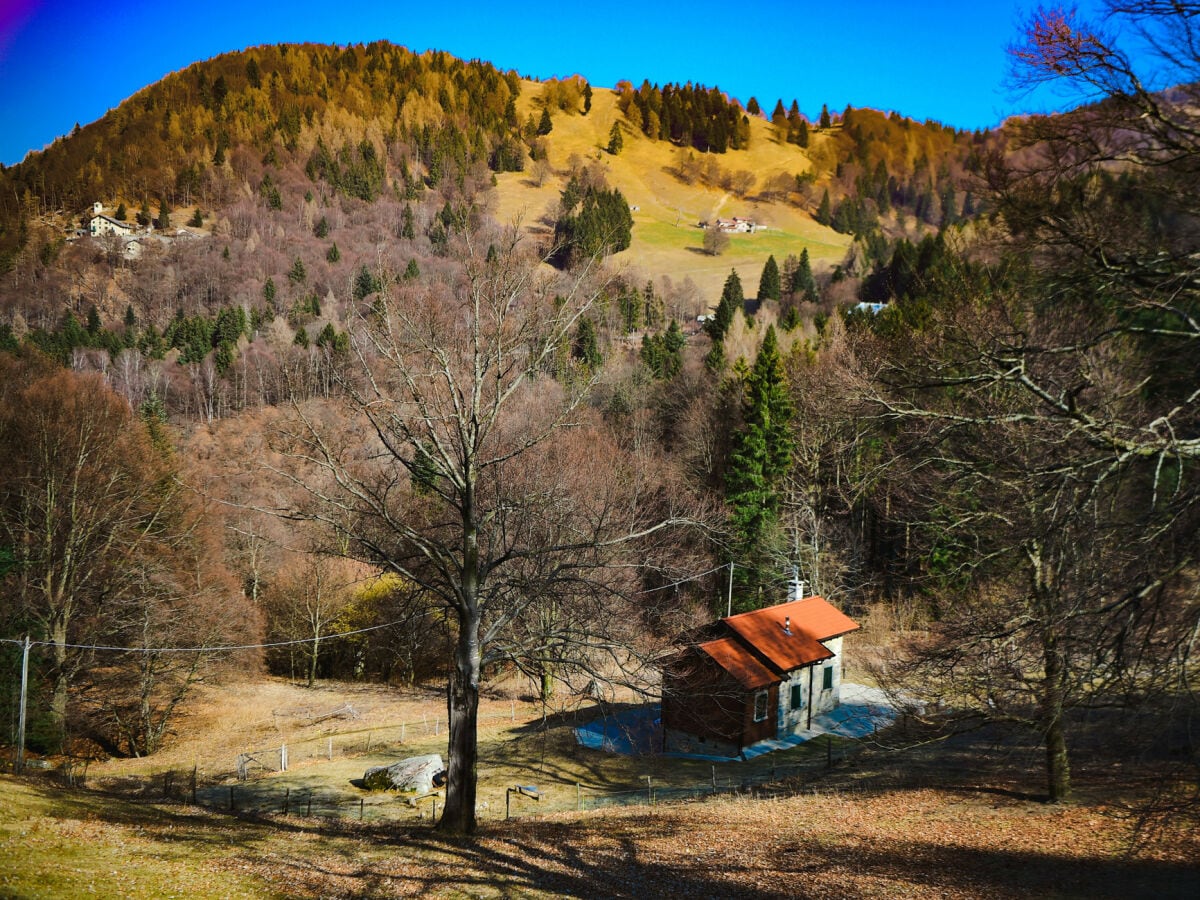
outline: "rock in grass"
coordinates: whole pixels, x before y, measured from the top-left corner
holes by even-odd
[[[390,765],[372,767],[365,771],[362,781],[367,790],[390,790],[428,792],[434,789],[434,776],[445,770],[442,759],[439,754],[431,754],[404,759]]]

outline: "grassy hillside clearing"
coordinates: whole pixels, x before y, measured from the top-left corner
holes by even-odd
[[[613,90],[595,89],[591,112],[586,116],[555,113],[552,131],[546,138],[549,161],[555,174],[539,187],[534,183],[528,166],[526,172],[499,174],[494,214],[500,222],[519,221],[533,233],[547,234],[541,218],[553,210],[568,177],[571,157],[603,167],[610,184],[620,189],[634,210],[633,245],[613,258],[613,264],[644,277],[667,275],[676,283],[690,277],[701,293],[697,314],[718,301],[721,287],[731,268],[737,268],[752,297],[767,256],[774,254],[779,263],[807,247],[815,269],[829,268],[841,261],[852,239],[816,223],[808,213],[790,204],[758,201],[753,193],[743,201],[719,189],[682,183],[674,173],[680,149],[666,141],[651,141],[629,126],[617,107]],[[754,171],[760,188],[773,174],[802,174],[811,164],[802,149],[777,142],[767,121],[753,116],[750,149],[711,155],[723,169]],[[702,253],[703,233],[697,222],[718,217],[747,216],[768,226],[762,233],[733,236],[729,249],[717,258]],[[624,148],[616,157],[605,152],[613,122],[620,120],[624,136]],[[526,116],[533,109],[541,87],[528,81],[524,86],[519,115]],[[814,143],[825,139],[814,135]]]
[[[88,790],[68,790],[43,778],[0,776],[0,897],[306,897],[310,896],[573,897],[719,896],[724,897],[1193,897],[1200,888],[1200,835],[1187,819],[1158,819],[1142,802],[1176,781],[1167,768],[1101,763],[1080,766],[1076,805],[1050,806],[1023,792],[1038,749],[992,733],[900,751],[866,750],[826,774],[820,746],[795,753],[814,764],[800,778],[775,783],[767,799],[727,795],[690,802],[575,812],[573,781],[614,787],[638,784],[649,773],[657,786],[703,779],[709,764],[607,755],[575,748],[569,738],[570,714],[544,729],[536,706],[499,693],[485,702],[493,723],[484,729],[481,800],[488,803],[476,841],[446,840],[389,794],[372,795],[368,803],[402,810],[404,818],[366,818],[282,815],[275,804],[286,784],[297,798],[307,786],[356,793],[348,784],[374,757],[314,761],[240,787],[248,801],[256,790],[274,796],[268,812],[246,813],[162,803],[107,791],[176,765],[221,758],[235,747],[315,736],[331,725],[297,726],[288,712],[349,703],[362,712],[358,725],[435,716],[444,709],[439,693],[329,684],[311,692],[273,680],[212,692],[184,724],[187,733],[155,759],[110,761],[91,767]],[[548,793],[544,805],[523,801],[519,820],[502,821],[504,785],[535,782]],[[438,740],[406,744],[403,754],[438,748]]]

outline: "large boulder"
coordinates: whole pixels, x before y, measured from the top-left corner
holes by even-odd
[[[445,770],[442,759],[437,753],[404,759],[391,765],[373,767],[365,771],[362,781],[365,788],[369,790],[388,790],[411,791],[424,793],[434,790],[434,777]]]

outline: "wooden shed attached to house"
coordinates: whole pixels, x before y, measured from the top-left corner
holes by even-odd
[[[733,756],[758,741],[785,736],[810,728],[813,717],[837,707],[840,698],[842,637],[860,626],[821,597],[812,596],[721,619],[681,639],[679,649],[663,662],[662,720],[665,751]]]

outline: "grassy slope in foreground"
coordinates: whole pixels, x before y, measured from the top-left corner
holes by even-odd
[[[872,897],[1192,897],[1199,887],[1195,835],[1175,834],[1169,843],[1132,857],[1125,853],[1135,824],[1098,807],[1055,807],[969,791],[895,790],[864,794],[812,793],[778,800],[720,799],[703,803],[553,816],[488,825],[474,841],[447,840],[425,827],[410,829],[294,817],[251,820],[184,807],[170,807],[77,793],[0,776],[0,895],[19,897],[172,897],[430,896],[527,897],[574,896]]]
[[[554,206],[565,183],[568,160],[573,156],[603,166],[610,184],[620,189],[635,210],[632,247],[613,258],[613,265],[634,270],[644,277],[670,276],[677,283],[690,276],[707,304],[716,304],[723,283],[731,268],[737,269],[749,296],[753,296],[763,264],[772,253],[781,265],[788,254],[798,255],[806,246],[816,269],[831,267],[841,261],[852,239],[816,223],[807,213],[789,204],[739,199],[720,190],[684,184],[672,173],[680,150],[666,141],[651,141],[632,131],[616,106],[616,94],[603,88],[594,90],[592,111],[586,116],[555,113],[547,145],[554,176],[537,188],[528,172],[499,174],[495,215],[502,223],[517,220],[532,231],[542,227],[538,220]],[[797,147],[776,143],[769,122],[753,116],[750,149],[712,155],[724,170],[752,170],[760,187],[774,174],[799,174],[809,168],[808,157]],[[768,229],[757,234],[733,236],[729,249],[717,258],[702,253],[703,232],[696,223],[716,217],[744,216],[766,224]],[[623,125],[624,149],[615,157],[604,151],[614,120]],[[519,115],[527,116],[540,92],[540,84],[525,82]]]

